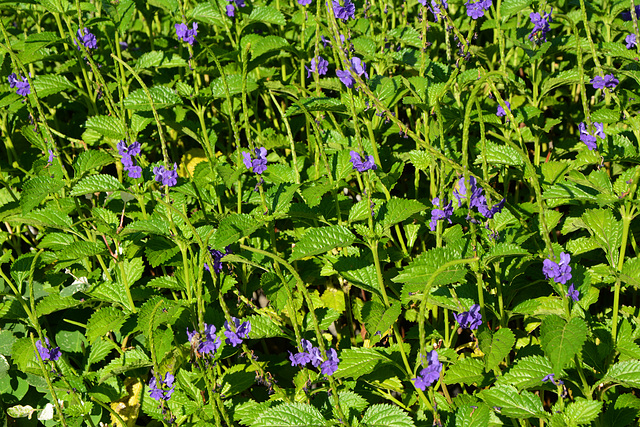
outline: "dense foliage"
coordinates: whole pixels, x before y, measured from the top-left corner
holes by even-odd
[[[560,0],[551,4],[529,0],[420,1],[282,0],[119,0],[106,1],[32,0],[0,3],[0,127],[4,149],[0,155],[0,277],[0,419],[4,425],[97,425],[390,426],[637,426],[640,409],[640,312],[636,302],[640,278],[638,203],[640,121],[639,8],[626,1]]]

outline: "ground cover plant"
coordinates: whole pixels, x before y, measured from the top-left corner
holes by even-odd
[[[627,1],[437,0],[352,0],[104,1],[36,0],[0,3],[0,127],[4,149],[0,155],[0,278],[0,420],[3,425],[360,426],[637,426],[640,409],[640,313],[636,303],[640,276],[638,202],[640,121],[639,8]]]

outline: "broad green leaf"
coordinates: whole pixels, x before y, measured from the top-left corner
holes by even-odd
[[[32,269],[35,269],[36,266],[33,265],[35,254],[33,253],[26,253],[19,256],[12,264],[10,268],[10,272],[11,276],[14,280],[19,289],[21,289],[23,281],[26,281]]]
[[[102,307],[92,314],[87,323],[86,334],[88,341],[92,344],[100,337],[111,331],[118,331],[128,318],[128,314],[114,307]]]
[[[499,408],[501,414],[508,417],[517,418],[527,418],[531,417],[540,418],[546,418],[547,414],[544,409],[539,396],[527,391],[518,391],[515,387],[507,385],[498,385],[482,391],[477,395],[489,406]]]
[[[561,71],[556,74],[545,80],[542,84],[541,92],[540,96],[543,97],[548,92],[554,89],[563,85],[569,85],[576,84],[580,83],[580,75],[577,69],[571,68],[572,69]],[[514,0],[519,1],[521,0]]]
[[[220,28],[224,27],[223,16],[219,13],[219,9],[215,5],[215,3],[209,2],[202,2],[204,3],[199,3],[187,13],[188,19],[194,19],[200,22],[210,25],[214,27]]]
[[[125,137],[125,129],[121,121],[115,117],[111,116],[98,115],[89,117],[86,122],[86,127],[95,131],[108,138],[119,140],[123,140]]]
[[[254,7],[249,17],[250,20],[284,26],[286,23],[285,16],[277,9],[273,7],[267,6],[258,6]]]
[[[69,0],[37,0],[46,10],[50,12],[65,13],[69,8]]]
[[[482,261],[484,265],[489,265],[496,261],[500,260],[504,258],[517,256],[518,257],[531,255],[528,251],[513,243],[499,242],[494,246],[482,257]]]
[[[532,3],[532,0],[506,0],[501,3],[500,12],[503,22],[506,22],[507,18],[508,18],[512,15],[524,10]]]
[[[479,337],[481,350],[485,353],[485,368],[488,373],[499,365],[509,354],[516,340],[514,334],[510,329],[503,327],[494,333],[493,335],[488,331],[483,332]]]
[[[66,309],[82,304],[82,300],[74,298],[70,296],[66,297],[62,297],[56,290],[45,297],[39,300],[36,309],[36,314],[39,316],[50,314],[54,312]]]
[[[486,405],[481,403],[477,403],[474,405],[464,405],[459,407],[455,415],[455,427],[488,427],[490,418],[490,408]]]
[[[113,156],[106,152],[98,150],[89,150],[81,153],[76,159],[73,166],[76,172],[77,176],[81,176],[85,173],[91,170],[103,167],[114,162],[115,160]]]
[[[296,426],[319,427],[325,427],[327,422],[320,412],[314,407],[308,404],[296,403],[284,403],[268,409],[258,417],[251,427],[285,427]]]
[[[306,257],[325,253],[328,251],[337,247],[345,247],[351,245],[356,237],[346,227],[338,225],[331,226],[314,228],[308,229],[304,235],[295,246],[290,260],[292,261]]]
[[[601,382],[605,383],[610,382],[614,382],[631,387],[638,388],[640,387],[640,360],[629,360],[615,363],[607,372],[605,376]]]
[[[163,237],[154,237],[149,239],[144,249],[147,259],[152,267],[155,268],[165,263],[172,258],[172,257],[180,252],[179,247],[172,241]]]
[[[370,406],[365,413],[360,424],[363,427],[415,427],[414,423],[407,413],[398,407],[388,404],[376,404]]]
[[[389,31],[387,31],[386,36],[396,38],[402,42],[420,49],[422,46],[421,36],[417,30],[411,26],[399,26]]]
[[[164,235],[169,236],[171,233],[169,226],[168,221],[156,217],[146,220],[141,220],[135,221],[126,226],[122,232],[122,234],[137,233],[137,232],[147,234],[151,233],[152,234]]]
[[[468,385],[481,382],[483,378],[483,362],[478,358],[467,357],[456,361],[446,372],[444,379],[445,384],[449,385],[458,384],[466,384]]]
[[[251,330],[248,336],[252,339],[280,337],[286,337],[287,335],[277,323],[269,317],[265,315],[252,315],[247,317],[247,320],[251,322]]]
[[[212,81],[209,87],[212,97],[217,98],[226,98],[226,93],[223,79],[226,79],[230,96],[236,95],[242,93],[242,75],[238,74],[232,74],[217,78]],[[247,77],[247,94],[259,88],[256,81],[251,77]]]
[[[554,373],[558,372],[565,368],[574,357],[582,348],[587,336],[587,326],[582,318],[574,317],[568,323],[558,315],[551,315],[544,318],[542,322],[540,339],[542,347],[554,368]]]
[[[333,264],[333,268],[344,278],[356,286],[367,291],[380,295],[378,280],[373,262],[361,257],[349,256],[341,256],[336,263]]]
[[[23,185],[22,193],[20,195],[20,206],[24,215],[37,206],[50,194],[57,192],[64,186],[64,182],[60,180],[46,176],[37,176],[30,179]]]
[[[591,119],[593,122],[610,123],[616,123],[620,121],[621,115],[619,108],[602,108],[592,112],[591,115]]]
[[[425,205],[415,200],[411,200],[396,198],[392,198],[381,207],[377,214],[377,221],[381,222],[384,228],[388,228],[407,219],[417,213],[424,211],[427,207]]]
[[[520,389],[524,389],[542,385],[542,379],[547,375],[551,373],[556,373],[555,378],[559,379],[560,373],[554,372],[551,363],[546,357],[540,356],[527,356],[517,361],[516,365],[511,367],[505,374],[497,379],[497,384],[508,384]]]
[[[99,339],[92,344],[87,362],[87,367],[90,367],[92,364],[104,361],[106,356],[111,352],[115,350],[117,345],[112,341],[108,339]]]
[[[597,199],[598,191],[590,187],[581,184],[577,184],[568,181],[564,181],[555,184],[543,192],[543,199],[553,201],[554,205],[567,204],[581,202],[591,202],[595,203]]]
[[[284,38],[272,35],[268,35],[270,36],[263,37],[259,42],[254,45],[252,43],[251,50],[252,60],[266,53],[274,51],[278,51],[285,47],[289,47],[289,42]]]
[[[212,238],[211,243],[212,248],[225,252],[225,247],[240,240],[242,238],[250,235],[262,225],[261,221],[254,218],[247,214],[231,214],[223,219]]]
[[[78,353],[82,352],[84,343],[86,345],[86,341],[83,334],[79,331],[72,331],[60,330],[56,335],[56,344],[60,347],[61,351],[66,352],[73,352]]]
[[[434,161],[433,157],[429,155],[426,151],[418,150],[413,150],[408,153],[411,162],[415,168],[427,172]]]
[[[564,313],[562,301],[559,297],[551,296],[553,297],[542,297],[526,300],[514,307],[513,312],[518,314],[529,315],[538,317],[542,315],[555,314],[559,315]]]
[[[73,188],[71,192],[71,196],[76,196],[101,192],[108,192],[120,190],[125,190],[122,185],[117,179],[110,175],[102,174],[92,175],[84,178],[77,184]]]
[[[334,373],[334,377],[339,378],[351,377],[356,378],[372,372],[377,368],[384,364],[391,363],[389,358],[374,348],[367,348],[362,347],[358,348],[343,349],[340,353],[340,362],[338,366],[338,370]]]
[[[157,288],[165,289],[178,290],[186,290],[186,287],[173,276],[161,276],[153,279],[148,282],[146,286]]]
[[[311,97],[305,99],[300,102],[305,109],[309,112],[321,111],[336,112],[342,112],[346,111],[346,107],[344,105],[338,98]],[[304,110],[296,104],[292,104],[287,110],[285,115],[288,117],[298,114],[304,114]]]
[[[589,424],[597,418],[601,411],[603,406],[603,402],[595,400],[587,400],[581,397],[577,397],[575,401],[568,404],[564,411],[564,415],[569,425],[582,425]]]
[[[189,65],[184,59],[173,53],[170,57],[165,53],[158,51],[150,51],[139,57],[136,63],[136,69],[151,68],[166,68],[185,67]]]
[[[67,214],[52,206],[48,206],[43,209],[36,209],[22,216],[22,218],[17,218],[18,221],[28,224],[37,226],[61,229],[70,229],[72,225],[72,219]]]
[[[15,340],[11,349],[11,360],[17,366],[20,371],[27,372],[35,372],[41,375],[41,369],[36,357],[36,349],[29,336]],[[33,339],[37,342],[37,337]]]
[[[75,85],[70,82],[66,77],[59,75],[49,74],[38,76],[33,83],[38,97],[45,97],[66,90],[73,90],[77,89]]]
[[[171,107],[182,104],[181,98],[171,89],[165,86],[155,86],[148,89],[154,106],[156,110]],[[137,111],[151,111],[152,109],[150,100],[143,89],[138,89],[128,95],[124,100],[124,104],[125,108]]]
[[[640,258],[634,258],[630,259],[627,259],[624,264],[620,275],[623,281],[628,284],[635,286],[636,288],[640,288]]]
[[[403,297],[410,292],[415,293],[417,292],[422,293],[426,284],[428,283],[434,273],[448,262],[460,259],[460,253],[456,250],[448,247],[446,248],[433,248],[421,254],[399,272],[400,273],[391,280],[398,283],[405,283],[406,285],[403,289]],[[434,287],[457,282],[462,280],[466,273],[465,267],[458,264],[440,271],[432,283]]]
[[[612,267],[616,267],[619,255],[620,247],[622,240],[623,227],[621,222],[615,218],[612,211],[608,209],[594,209],[586,211],[582,216],[582,219],[586,225],[589,231],[607,255],[607,259]]]
[[[56,254],[59,260],[65,260],[82,259],[100,254],[106,251],[107,249],[105,245],[102,241],[90,242],[92,241],[75,241],[65,248],[56,252]]]
[[[111,361],[108,365],[98,371],[98,385],[110,378],[134,369],[145,368],[153,365],[145,353],[139,347],[135,347],[127,350],[125,352],[115,359]]]
[[[487,163],[491,165],[523,166],[524,162],[523,158],[519,151],[509,146],[501,145],[488,141],[487,140],[484,154],[479,154],[474,163],[477,164],[481,164],[486,159]]]

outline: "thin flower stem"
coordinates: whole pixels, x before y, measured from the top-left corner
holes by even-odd
[[[66,419],[57,397],[56,393],[50,378],[45,364],[36,346],[36,342],[34,337],[32,333],[30,333],[29,336],[31,340],[33,348],[36,354],[36,357],[39,363],[44,378],[57,410],[60,417],[60,421],[62,425],[66,427],[67,425]],[[41,342],[44,343],[44,341]]]

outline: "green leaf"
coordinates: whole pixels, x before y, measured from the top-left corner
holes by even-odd
[[[187,13],[188,19],[194,19],[200,22],[216,27],[220,28],[224,27],[223,16],[219,12],[218,8],[214,4],[216,3],[207,2],[199,3],[192,9]]]
[[[181,98],[171,89],[165,86],[155,86],[148,89],[156,111],[157,110],[183,104]],[[124,104],[125,108],[137,111],[152,111],[152,109],[150,101],[143,89],[138,89],[128,95],[124,100]]]
[[[42,98],[66,90],[73,90],[77,89],[75,85],[70,82],[66,77],[54,74],[40,75],[33,82],[37,95]]]
[[[104,361],[107,355],[116,348],[116,344],[114,342],[107,339],[99,339],[92,345],[90,350],[89,355],[87,362],[87,369],[93,364]]]
[[[68,10],[69,6],[69,0],[37,0],[45,9],[47,11],[51,12],[64,13]]]
[[[509,354],[516,340],[514,334],[510,329],[503,327],[497,331],[492,336],[490,331],[483,332],[479,337],[481,350],[485,353],[485,368],[488,373],[499,365]]]
[[[62,297],[56,290],[45,297],[39,300],[36,309],[36,313],[38,317],[69,308],[82,304],[82,302],[80,299],[76,299],[71,296],[66,297]]]
[[[460,406],[456,412],[455,417],[455,427],[485,427],[489,426],[490,414],[490,409],[487,405],[480,403],[475,403],[477,404]]]
[[[73,166],[76,172],[77,176],[81,176],[85,173],[91,170],[101,168],[115,161],[114,157],[110,154],[106,152],[98,150],[89,150],[81,153],[76,159]]]
[[[518,391],[515,387],[507,385],[498,385],[481,391],[478,395],[488,406],[500,408],[500,413],[508,417],[517,418],[528,418],[532,417],[539,418],[546,418],[547,414],[544,410],[539,396],[527,391]]]
[[[105,381],[109,378],[134,369],[145,368],[153,365],[152,364],[147,355],[139,348],[135,347],[135,348],[126,350],[124,354],[122,354],[117,358],[112,361],[98,372],[99,384]]]
[[[377,350],[373,348],[367,348],[361,347],[357,348],[344,349],[340,353],[340,362],[338,366],[338,370],[334,373],[334,378],[341,378],[350,377],[357,378],[363,375],[371,373],[382,365],[393,362],[388,357]]]
[[[601,411],[603,406],[603,402],[595,400],[587,400],[581,397],[577,397],[575,401],[568,404],[564,411],[564,416],[569,425],[580,425],[589,424],[597,418]]]
[[[416,169],[419,169],[425,172],[429,170],[429,168],[433,163],[433,158],[426,151],[418,150],[413,150],[408,153],[410,161]]]
[[[370,406],[365,413],[361,421],[361,426],[366,427],[415,427],[414,423],[407,413],[398,407],[388,404],[376,404]]]
[[[144,249],[146,257],[152,267],[156,268],[169,260],[180,251],[178,246],[172,241],[164,237],[150,238]]]
[[[153,279],[148,282],[147,285],[148,286],[156,288],[176,290],[186,290],[186,287],[180,282],[179,282],[175,276],[161,276]]]
[[[550,315],[543,319],[541,327],[541,334],[540,338],[542,347],[554,368],[554,373],[560,371],[565,368],[574,357],[582,348],[587,336],[587,327],[585,323],[581,318],[575,317],[568,322],[557,315]]]
[[[506,22],[507,18],[512,15],[524,10],[532,3],[532,0],[506,0],[501,3],[500,12],[503,22]]]
[[[46,208],[34,210],[22,216],[22,218],[18,218],[18,220],[24,223],[37,226],[61,229],[70,229],[72,225],[72,219],[67,214],[52,206],[47,206]]]
[[[236,95],[242,93],[242,75],[238,74],[232,74],[217,78],[212,81],[209,87],[212,98],[226,98],[225,86],[222,79],[226,79],[230,96]],[[259,88],[255,80],[249,76],[247,79],[247,93],[253,92],[255,90]]]
[[[92,116],[87,119],[85,126],[108,138],[119,140],[123,140],[125,137],[125,129],[121,121],[112,116],[107,116],[100,115],[96,116]]]
[[[385,202],[378,212],[377,217],[377,221],[380,221],[385,229],[387,229],[394,225],[403,221],[415,214],[423,211],[427,208],[425,205],[415,200],[410,200],[397,198],[393,198]]]
[[[609,369],[601,382],[605,383],[610,382],[614,382],[631,387],[638,388],[640,387],[640,360],[632,360],[634,359],[616,363]]]
[[[411,26],[405,26],[401,27],[399,26],[387,32],[387,37],[392,37],[397,39],[404,43],[417,48],[421,48],[422,46],[421,36],[417,30]]]
[[[258,6],[254,7],[249,17],[250,20],[284,26],[286,23],[285,16],[277,9],[272,7],[266,6]]]
[[[71,196],[76,196],[101,192],[108,192],[120,190],[125,190],[122,185],[117,179],[110,175],[102,174],[92,175],[84,178],[77,184],[73,188],[71,192]]]
[[[336,263],[333,264],[333,268],[344,278],[356,286],[367,291],[381,296],[377,277],[373,263],[364,258],[351,256],[341,256]]]
[[[242,238],[250,235],[262,225],[262,222],[254,218],[247,214],[231,214],[223,219],[220,224],[211,241],[211,245],[214,249],[219,250],[224,252],[225,247],[240,240]]]
[[[591,118],[592,122],[613,123],[619,123],[621,114],[619,108],[602,108],[591,113]]]
[[[252,425],[252,427],[285,427],[296,426],[319,427],[325,427],[327,422],[320,412],[314,407],[310,405],[299,403],[284,403],[268,409],[260,415]]]
[[[559,72],[552,77],[546,79],[543,83],[541,89],[541,97],[542,97],[552,90],[563,85],[571,85],[580,83],[580,75],[577,69],[571,67],[571,69]]]
[[[251,55],[252,61],[261,55],[269,52],[282,50],[281,49],[289,46],[289,42],[285,39],[278,36],[271,35],[264,37],[257,44],[252,44],[251,49]]]
[[[446,248],[433,248],[419,255],[410,263],[400,271],[400,274],[393,278],[392,281],[407,284],[403,289],[403,298],[407,292],[423,292],[425,286],[429,281],[434,273],[445,264],[451,261],[460,259],[461,255],[457,250],[448,247]],[[457,282],[462,280],[466,273],[466,268],[460,265],[454,265],[440,272],[433,282],[434,287]]]
[[[105,245],[102,241],[93,242],[89,241],[75,241],[62,250],[55,252],[59,260],[66,260],[81,259],[97,255],[103,253],[107,249]]]
[[[500,242],[491,248],[488,252],[483,255],[482,260],[483,264],[487,266],[497,261],[507,257],[522,256],[529,256],[531,255],[528,251],[513,243]]]
[[[616,267],[618,260],[620,247],[622,240],[623,227],[621,222],[615,218],[612,211],[608,209],[594,209],[586,211],[582,216],[582,219],[586,225],[589,231],[607,255],[607,260],[612,267]]]
[[[640,288],[640,258],[634,258],[630,259],[627,259],[624,264],[620,275],[622,280],[626,283],[635,286],[636,288]]]
[[[49,194],[57,192],[64,187],[64,182],[60,180],[46,176],[37,176],[30,179],[23,185],[22,193],[20,195],[20,206],[24,215],[40,204]]]
[[[446,372],[444,379],[445,384],[449,385],[458,384],[468,384],[468,385],[481,382],[483,378],[483,369],[484,367],[482,361],[478,358],[466,357],[466,358],[456,361]]]
[[[340,99],[335,98],[315,97],[311,97],[303,100],[299,103],[309,112],[323,111],[332,112],[342,112],[346,111],[346,108]],[[294,103],[287,110],[285,116],[289,117],[298,114],[304,114],[304,110]]]
[[[337,247],[345,247],[351,245],[356,237],[346,227],[338,225],[331,226],[314,228],[308,229],[304,235],[294,248],[292,254],[290,261],[292,261],[306,257],[324,253]]]
[[[287,335],[279,325],[275,321],[268,317],[263,315],[252,315],[247,317],[247,320],[250,321],[251,326],[251,330],[249,334],[249,338],[254,339],[281,337],[286,337]]]
[[[505,145],[500,145],[487,140],[484,154],[479,154],[474,163],[477,164],[482,164],[485,158],[488,163],[492,165],[523,166],[524,162],[523,158],[519,151],[512,147]]]
[[[146,233],[155,234],[169,236],[171,233],[169,226],[168,221],[155,217],[147,220],[139,220],[129,224],[123,229],[122,234],[141,233],[148,234]]]
[[[554,368],[546,357],[540,356],[528,356],[518,360],[516,365],[511,367],[507,373],[497,379],[497,384],[508,384],[520,389],[530,388],[541,385],[544,377],[550,373],[553,373]],[[561,373],[555,371],[557,379]]]
[[[72,331],[60,330],[56,335],[56,344],[60,347],[61,351],[66,352],[73,352],[78,353],[82,352],[85,341],[84,335],[79,331]]]
[[[87,323],[86,332],[87,339],[92,345],[97,339],[111,331],[118,331],[128,318],[128,314],[114,307],[103,307],[94,312]]]

